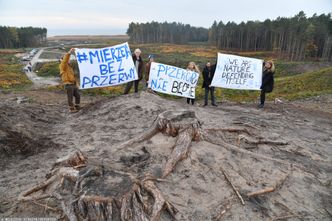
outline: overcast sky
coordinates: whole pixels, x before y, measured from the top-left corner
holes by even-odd
[[[274,1],[252,0],[167,0],[160,1],[154,0],[74,0],[0,0],[0,25],[11,26],[24,26],[47,27],[49,36],[65,34],[124,34],[130,22],[147,22],[152,20],[162,22],[166,21],[170,22],[174,21],[201,27],[210,27],[214,20],[220,21],[221,19],[225,24],[229,21],[234,21],[238,23],[243,21],[256,20],[274,19],[279,16],[284,17],[289,17],[293,16],[302,10],[307,16],[311,16],[315,13],[319,14],[332,12],[332,0],[278,0]]]

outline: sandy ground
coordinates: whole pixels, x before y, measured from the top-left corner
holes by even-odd
[[[44,180],[56,160],[78,149],[101,161],[106,160],[116,168],[134,174],[150,171],[158,171],[169,155],[176,139],[159,133],[145,142],[120,150],[116,149],[121,143],[140,134],[148,129],[159,114],[167,110],[194,110],[204,129],[213,129],[210,134],[216,142],[201,141],[192,143],[187,159],[180,162],[164,182],[157,183],[158,187],[169,201],[178,209],[177,220],[332,220],[332,190],[331,186],[332,176],[332,126],[331,95],[324,96],[319,103],[314,99],[291,103],[267,104],[265,109],[259,111],[254,104],[241,104],[223,103],[216,107],[189,106],[182,100],[173,101],[161,98],[154,94],[143,92],[137,97],[131,94],[113,98],[83,96],[83,108],[80,112],[73,114],[68,113],[65,94],[61,92],[52,92],[40,90],[4,94],[0,92],[0,166],[1,170],[0,189],[0,217],[60,217],[39,205],[31,203],[17,203],[17,195]],[[222,173],[221,168],[228,173],[231,181],[243,196],[247,193],[270,187],[276,187],[274,191],[256,197],[246,198],[243,206]],[[247,142],[241,139],[246,136],[240,132],[226,132],[220,133],[215,129],[242,128],[251,132],[248,139],[270,141],[261,143]],[[124,161],[129,156],[141,156],[143,147],[149,154],[149,158],[138,158],[134,161]],[[223,139],[234,146],[234,149],[217,144],[218,139]],[[163,214],[160,220],[170,220],[169,216]],[[18,103],[22,96],[26,97],[27,102]]]

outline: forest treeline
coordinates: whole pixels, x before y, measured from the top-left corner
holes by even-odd
[[[46,43],[47,33],[47,29],[45,28],[27,27],[19,27],[21,28],[16,27],[0,26],[0,48],[14,48],[29,47],[33,47],[44,46]]]
[[[203,42],[208,41],[209,30],[205,28],[197,27],[190,26],[189,24],[175,23],[177,22],[170,23],[166,22],[160,23],[152,21],[154,22],[140,23],[133,23],[135,22],[130,23],[128,28],[127,33],[130,38],[130,40],[136,43],[165,43],[184,44],[190,42]]]
[[[263,22],[257,21],[249,21],[238,24],[233,22],[224,23],[215,21],[209,29],[192,27],[192,26],[179,23],[160,23],[156,22],[146,23],[130,23],[127,32],[132,42],[137,43],[171,43],[180,44],[197,41],[207,41],[211,44],[222,50],[249,51],[274,51],[281,57],[291,60],[319,59],[332,61],[332,22],[331,13],[318,15],[315,14],[311,17],[307,17],[303,11],[290,18],[280,17],[274,20],[267,19]]]

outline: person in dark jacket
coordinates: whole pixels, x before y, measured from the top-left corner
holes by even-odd
[[[135,49],[133,56],[132,54],[132,59],[133,59],[136,70],[138,74],[138,79],[134,81],[128,82],[125,88],[124,93],[124,94],[128,94],[134,82],[134,85],[135,93],[138,93],[138,88],[139,82],[142,78],[143,74],[143,70],[144,64],[141,55],[141,50],[137,48],[138,49]]]
[[[27,66],[29,72],[32,72],[32,65],[30,61]]]
[[[260,100],[260,105],[257,107],[262,108],[264,107],[265,99],[265,94],[268,93],[272,92],[274,87],[274,77],[275,67],[273,62],[271,61],[267,61],[263,63],[263,69],[262,84],[260,88],[261,89]]]
[[[217,106],[215,102],[215,98],[214,93],[215,88],[211,86],[211,84],[214,74],[216,66],[217,65],[211,65],[211,63],[209,62],[207,62],[205,67],[203,70],[203,83],[202,88],[205,88],[205,99],[204,106],[207,106],[208,104],[208,95],[210,91],[211,96],[211,100],[212,106]]]

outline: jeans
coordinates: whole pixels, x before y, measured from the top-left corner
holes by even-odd
[[[215,98],[214,93],[215,88],[213,87],[205,87],[205,103],[203,104],[207,105],[208,103],[208,95],[210,91],[211,97],[211,102],[214,106],[215,102]]]

